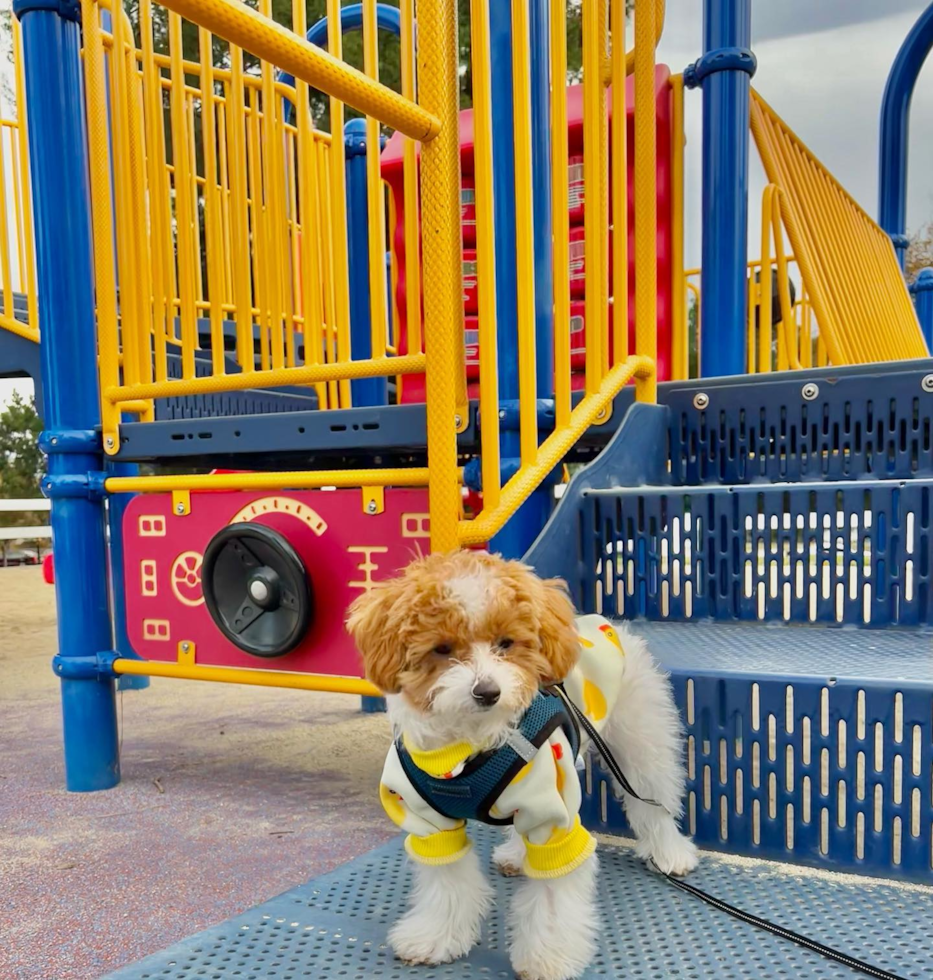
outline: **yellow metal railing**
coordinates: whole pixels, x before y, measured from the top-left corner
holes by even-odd
[[[375,0],[363,2],[364,72],[343,64],[340,31],[329,31],[327,53],[306,43],[304,3],[293,0],[292,31],[272,21],[270,0],[259,0],[257,10],[233,0],[140,0],[138,24],[102,14],[112,0],[82,0],[98,307],[102,414],[106,450],[117,451],[121,412],[152,418],[154,399],[291,385],[313,386],[322,408],[347,407],[351,378],[426,374],[428,466],[402,469],[110,478],[111,493],[238,488],[427,485],[434,550],[485,542],[495,535],[591,425],[607,420],[620,387],[634,380],[640,400],[655,399],[655,243],[654,50],[663,22],[663,0],[637,0],[635,49],[624,52],[625,0],[600,0],[583,8],[585,154],[592,204],[586,210],[589,281],[585,389],[575,406],[571,398],[568,235],[555,234],[555,430],[539,442],[536,371],[529,22],[523,0],[512,0],[516,228],[519,301],[517,329],[520,453],[514,477],[501,480],[492,180],[492,101],[487,0],[471,0],[479,321],[483,510],[475,520],[462,520],[457,434],[468,423],[461,273],[457,20],[453,0],[420,0],[415,46],[413,1],[401,2],[401,95],[379,84]],[[331,134],[342,134],[345,103],[366,113],[371,357],[351,357],[343,139],[313,128],[310,87],[328,96]],[[386,212],[378,152],[380,123],[403,132],[403,191],[408,298],[404,327],[386,308]],[[636,97],[635,195],[637,271],[636,345],[628,350],[626,126],[615,126],[610,144],[607,108],[625,120],[625,75],[634,70]],[[567,222],[566,139],[552,144],[555,231]],[[566,74],[566,11],[561,0],[553,0],[551,67],[558,78]],[[555,132],[567,133],[566,94],[556,85],[551,107]],[[185,18],[197,27],[199,61],[192,61]],[[619,300],[609,330],[609,279]],[[610,227],[617,243],[611,271],[607,260]],[[258,71],[244,69],[246,51],[260,59]],[[339,0],[327,0],[328,17],[339,20]],[[282,69],[294,74],[294,86],[279,81]],[[407,353],[399,354],[402,329],[407,329]],[[398,257],[393,254],[391,282],[398,281]],[[610,162],[614,205],[609,212]]]
[[[21,40],[18,20],[11,17],[14,70],[14,88],[16,104],[16,118],[0,118],[0,289],[2,293],[2,309],[0,313],[0,327],[27,339],[38,342],[39,338],[32,211],[26,125],[25,89],[21,51]],[[20,314],[25,320],[16,317],[17,293],[25,298],[25,307]]]
[[[459,544],[482,544],[495,535],[591,425],[608,420],[614,396],[634,378],[638,399],[655,401],[656,317],[656,234],[654,55],[665,8],[660,0],[636,0],[634,53],[625,51],[625,0],[595,0],[582,8],[584,179],[588,197],[584,213],[587,280],[585,328],[585,387],[582,399],[571,407],[567,176],[567,116],[565,86],[551,86],[551,172],[553,229],[555,430],[538,442],[531,180],[530,41],[525,0],[512,0],[512,27],[516,221],[517,327],[520,456],[516,473],[502,486],[498,412],[495,287],[495,245],[493,241],[490,59],[488,25],[489,0],[472,0],[472,63],[474,118],[474,155],[479,306],[479,393],[482,448],[483,509],[476,519],[459,521]],[[615,125],[610,147],[607,100],[616,119],[625,120],[625,75],[635,73],[636,351],[628,352],[626,225],[628,198],[625,158],[625,125]],[[566,8],[562,0],[551,3],[551,78],[566,78]],[[611,358],[608,313],[610,275],[619,301],[613,316]],[[614,227],[614,262],[610,271],[608,249],[610,217]],[[613,209],[609,210],[610,159],[612,163]]]
[[[751,129],[769,181],[780,190],[774,194],[774,204],[785,227],[820,328],[820,334],[832,364],[866,363],[927,356],[926,346],[890,239],[753,89],[751,104]]]

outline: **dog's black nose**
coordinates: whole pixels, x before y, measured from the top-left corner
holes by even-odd
[[[472,689],[472,696],[476,702],[484,707],[490,707],[496,704],[500,698],[501,692],[499,687],[495,682],[488,679],[482,679],[477,682]]]

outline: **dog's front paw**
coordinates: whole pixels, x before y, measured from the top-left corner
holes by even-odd
[[[575,980],[583,974],[591,958],[591,950],[587,949],[580,955],[575,955],[571,952],[553,949],[525,950],[520,951],[513,948],[511,960],[513,968],[519,980]]]
[[[636,847],[636,854],[644,860],[654,863],[661,872],[676,876],[685,876],[697,867],[699,859],[698,851],[694,841],[678,832],[664,835],[661,840],[647,841],[639,841]]]
[[[409,913],[397,922],[388,933],[389,943],[398,958],[411,965],[434,965],[450,962],[467,954],[480,938],[479,924],[474,928],[451,928],[454,924],[450,922],[446,928],[439,922],[427,920],[424,916]]]

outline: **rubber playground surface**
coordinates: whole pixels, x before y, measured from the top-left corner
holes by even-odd
[[[114,791],[73,795],[64,790],[58,684],[49,665],[56,648],[54,591],[42,582],[39,568],[0,568],[0,979],[5,980],[90,980],[165,947],[358,856],[394,836],[375,793],[389,735],[385,715],[362,715],[356,697],[155,679],[148,690],[122,693],[122,782]]]

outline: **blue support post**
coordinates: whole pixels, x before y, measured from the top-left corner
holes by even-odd
[[[346,122],[344,131],[346,166],[347,221],[351,351],[354,359],[365,359],[371,357],[369,255],[366,124],[365,119],[357,118]],[[376,377],[351,380],[351,396],[353,407],[385,405],[387,401],[387,377]]]
[[[746,364],[746,291],[747,243],[749,111],[750,78],[756,66],[750,46],[750,0],[704,0],[704,56],[684,73],[687,87],[703,86],[702,194],[702,269],[701,314],[703,325],[699,366],[703,377],[744,374]]]
[[[905,39],[894,61],[885,86],[880,119],[879,160],[879,224],[891,238],[902,267],[909,240],[906,235],[906,201],[909,119],[910,105],[916,80],[929,52],[933,46],[933,3],[921,15]]]
[[[49,452],[48,475],[42,486],[52,500],[51,523],[54,535],[59,657],[63,663],[92,659],[111,647],[102,481],[95,478],[103,468],[99,426],[91,228],[78,16],[78,4],[64,0],[15,0],[13,7],[22,27],[31,175],[34,201],[38,295],[43,334],[41,348],[44,391],[42,446]],[[71,791],[90,791],[114,787],[120,779],[117,721],[113,678],[93,672],[86,676],[63,677],[62,684],[66,786]]]
[[[915,307],[919,323],[929,352],[933,355],[933,268],[923,268],[908,289],[914,298]]]
[[[497,346],[499,372],[499,401],[518,402],[517,302],[514,143],[514,118],[512,94],[512,44],[511,3],[492,3],[489,10],[490,28],[491,86],[495,96],[495,111],[493,115],[493,181],[496,260]],[[512,559],[522,556],[545,524],[551,511],[550,487],[545,486],[533,493],[490,544],[490,548]],[[547,5],[534,0],[532,7],[532,85],[533,153],[547,138],[547,48],[537,51],[537,39],[547,36]],[[550,307],[552,296],[550,285],[542,296],[537,283],[541,278],[538,223],[536,214],[536,317],[539,397],[541,392],[542,345],[548,345],[542,359],[551,366],[553,355],[550,325],[538,314],[544,302]],[[520,453],[519,432],[504,428],[499,439],[502,459],[519,457]],[[549,199],[549,184],[539,183],[537,172],[549,168],[549,156],[543,160],[533,157],[535,174],[534,183],[536,208],[541,202],[538,196],[546,186]],[[547,369],[544,391],[550,393],[553,385],[553,366]],[[547,262],[550,266],[550,210],[548,206],[546,219],[548,229]],[[544,94],[538,91],[544,71]],[[542,123],[546,126],[543,134],[535,131]],[[542,120],[541,100],[545,106]]]

